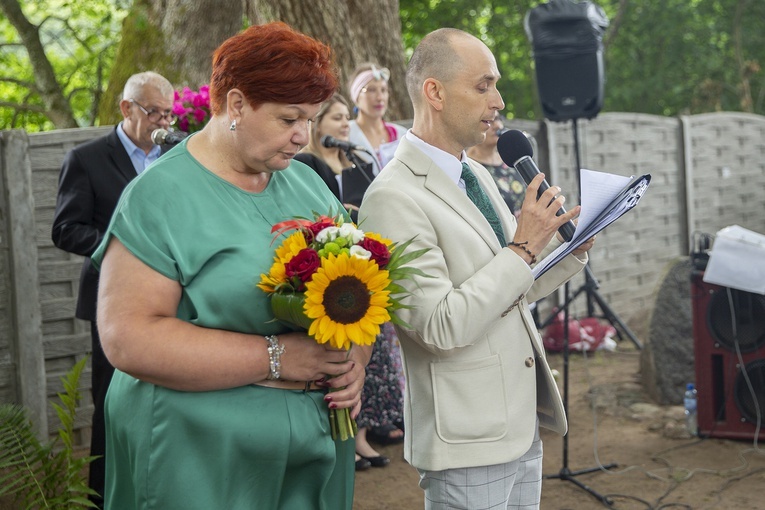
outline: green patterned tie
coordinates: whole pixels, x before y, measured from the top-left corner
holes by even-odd
[[[501,223],[496,212],[489,199],[481,187],[476,177],[469,167],[467,163],[462,163],[462,170],[461,177],[465,183],[468,198],[474,203],[490,224],[494,232],[502,247],[506,246],[506,243]]]

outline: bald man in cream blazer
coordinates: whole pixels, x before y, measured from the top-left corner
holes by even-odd
[[[441,29],[426,36],[415,51],[407,71],[407,84],[415,111],[413,127],[401,141],[394,158],[371,184],[362,202],[359,217],[365,230],[378,232],[398,243],[416,237],[410,249],[430,249],[411,264],[431,276],[407,285],[414,295],[405,302],[415,307],[398,313],[412,328],[398,328],[406,377],[404,458],[419,470],[427,509],[538,508],[541,492],[542,447],[538,432],[539,424],[563,435],[568,430],[562,402],[528,304],[552,292],[584,267],[593,239],[535,281],[530,266],[558,246],[556,229],[579,213],[579,206],[559,217],[554,216],[564,200],[562,196],[552,201],[559,189],[553,186],[537,201],[536,196],[542,176],[532,181],[518,222],[501,197],[488,170],[465,156],[465,149],[482,141],[497,112],[505,106],[496,88],[499,73],[492,53],[477,39],[456,29]],[[485,217],[467,196],[461,173],[465,162],[494,206],[509,246],[503,246]]]

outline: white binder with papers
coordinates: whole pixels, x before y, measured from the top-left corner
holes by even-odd
[[[636,178],[617,175],[585,169],[580,169],[581,198],[581,210],[574,235],[570,241],[563,244],[537,264],[532,270],[532,274],[537,278],[579,246],[636,206],[648,188],[651,178],[649,173]]]

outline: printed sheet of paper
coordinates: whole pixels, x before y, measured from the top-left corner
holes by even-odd
[[[638,178],[622,176],[585,169],[580,169],[581,200],[581,210],[576,229],[571,241],[564,243],[541,261],[532,269],[532,273],[536,279],[575,249],[623,215],[629,210],[635,207],[647,189],[650,182],[650,175],[646,174]]]

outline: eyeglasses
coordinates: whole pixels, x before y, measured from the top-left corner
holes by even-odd
[[[128,100],[138,106],[141,111],[147,116],[148,120],[154,123],[158,123],[160,120],[165,119],[172,125],[177,121],[177,117],[170,109],[162,113],[154,109],[148,110],[132,98]]]

